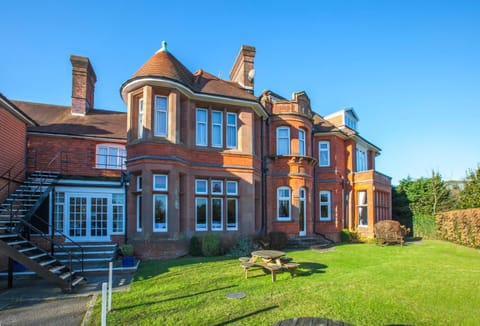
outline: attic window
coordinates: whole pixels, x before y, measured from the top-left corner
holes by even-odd
[[[345,125],[351,129],[356,130],[357,128],[357,120],[349,114],[347,112],[344,117],[345,121]]]

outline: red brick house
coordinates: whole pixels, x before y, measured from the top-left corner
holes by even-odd
[[[375,158],[380,152],[379,148],[360,136],[357,113],[351,107],[323,117],[316,113],[305,92],[295,93],[291,100],[266,90],[258,97],[254,95],[255,71],[254,67],[255,47],[243,46],[235,60],[228,80],[221,79],[201,69],[193,73],[168,51],[165,44],[121,85],[120,92],[127,107],[127,113],[94,109],[94,88],[96,76],[88,58],[72,56],[72,106],[64,106],[4,100],[25,113],[18,143],[2,150],[28,151],[28,171],[58,171],[59,176],[44,209],[43,219],[79,243],[97,242],[133,243],[137,256],[152,257],[178,256],[186,253],[188,240],[194,235],[200,236],[206,232],[216,232],[226,242],[233,242],[240,235],[259,235],[271,232],[285,232],[291,237],[315,237],[320,235],[339,242],[341,229],[346,228],[371,236],[375,221],[391,218],[391,193],[390,178],[375,171]],[[0,165],[2,173],[12,165]],[[25,147],[25,130],[27,126],[27,142]]]

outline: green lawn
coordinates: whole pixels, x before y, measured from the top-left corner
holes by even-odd
[[[321,317],[339,320],[355,325],[376,325],[399,324],[422,325],[480,325],[480,251],[441,241],[425,241],[405,246],[377,246],[373,244],[338,245],[333,251],[323,252],[309,250],[288,252],[288,256],[301,264],[297,277],[291,279],[289,273],[278,273],[276,282],[272,284],[270,275],[266,275],[260,270],[252,270],[246,280],[237,259],[227,257],[205,258],[187,258],[164,261],[148,261],[142,263],[128,292],[113,293],[113,311],[109,313],[107,323],[111,325],[215,325],[231,323],[242,325],[268,325],[281,320],[296,317]],[[98,301],[90,321],[94,324],[100,324],[100,301]],[[227,299],[225,295],[230,292],[243,292],[248,296],[240,300]]]

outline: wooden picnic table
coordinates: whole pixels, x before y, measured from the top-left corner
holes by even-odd
[[[281,264],[280,257],[285,256],[285,252],[274,250],[259,250],[251,253],[254,263],[259,258],[263,259],[266,263],[267,262],[275,261],[277,265],[281,266]]]
[[[251,253],[252,257],[250,259],[245,257],[244,261],[242,257],[242,261],[241,267],[243,267],[245,271],[245,277],[248,278],[248,269],[252,267],[260,267],[270,272],[272,276],[272,282],[275,282],[276,278],[276,273],[280,271],[289,271],[292,278],[298,265],[299,264],[291,263],[290,264],[291,258],[284,258],[285,252],[274,250],[259,250]],[[260,259],[263,261],[258,261]]]

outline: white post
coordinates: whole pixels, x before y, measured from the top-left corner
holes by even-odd
[[[108,292],[108,311],[109,313],[112,309],[112,289],[113,271],[113,262],[109,262],[109,273]]]
[[[102,326],[106,326],[106,317],[107,313],[106,309],[107,305],[107,284],[108,283],[104,282],[102,284],[102,309],[101,324]]]

